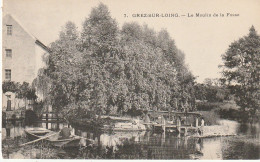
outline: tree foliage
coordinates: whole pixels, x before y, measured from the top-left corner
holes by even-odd
[[[111,17],[108,8],[102,3],[97,7],[92,9],[91,13],[88,18],[84,21],[81,34],[78,32],[76,27],[72,22],[68,22],[60,34],[60,38],[51,44],[51,52],[47,60],[47,67],[41,75],[49,79],[50,87],[48,93],[54,109],[65,113],[72,117],[78,114],[83,115],[87,112],[94,112],[94,114],[120,114],[138,112],[151,109],[166,110],[181,110],[180,107],[186,105],[190,112],[195,99],[193,87],[194,83],[194,77],[184,63],[184,55],[175,45],[174,41],[165,29],[157,33],[146,25],[142,26],[136,23],[125,23],[121,29],[119,29],[116,21]]]
[[[232,43],[224,55],[222,55],[222,59],[224,63],[223,78],[227,82],[232,93],[235,94],[236,99],[236,103],[244,109],[249,109],[253,111],[259,110],[260,104],[260,81],[259,83],[260,77],[260,37],[257,33],[254,27],[252,26],[248,35]]]
[[[209,102],[223,102],[224,100],[228,100],[230,97],[230,93],[226,85],[223,85],[219,79],[214,79],[206,78],[204,82],[205,83],[199,83],[195,84],[194,88],[195,92],[195,96],[197,100],[206,100]]]
[[[9,81],[5,81],[2,83],[2,87],[3,93],[10,92],[15,93],[15,97],[18,98],[23,99],[36,100],[37,98],[36,92],[35,89],[26,82],[24,82],[21,84],[18,82]]]

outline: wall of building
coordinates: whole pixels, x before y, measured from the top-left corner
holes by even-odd
[[[6,80],[5,73],[5,69],[11,69],[11,81],[23,83],[24,82],[28,82],[30,85],[37,76],[39,69],[45,66],[44,61],[43,63],[42,57],[46,51],[36,43],[35,44],[36,38],[23,28],[18,21],[14,19],[11,15],[7,15],[3,17],[2,30],[2,35],[3,39],[2,44],[2,81]],[[20,107],[24,107],[26,103],[20,99],[16,99],[12,93],[11,100],[12,110]],[[3,106],[2,104],[3,109],[6,109],[7,103],[8,97],[7,99],[7,94],[2,94],[2,100]],[[12,35],[7,35],[7,25],[12,25]],[[6,49],[12,49],[12,57],[6,57]]]
[[[31,83],[35,76],[35,69],[36,65],[35,60],[35,39],[29,34],[9,15],[8,15],[3,18],[3,35],[2,33],[3,38],[2,61],[3,66],[2,68],[3,80],[5,80],[5,69],[11,69],[11,80],[16,82],[20,82],[21,83],[25,81],[26,82]],[[7,35],[7,29],[6,25],[12,25],[12,35]],[[12,58],[10,58],[6,57],[6,49],[11,49],[12,51]]]

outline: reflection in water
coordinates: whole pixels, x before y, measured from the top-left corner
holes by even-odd
[[[203,147],[201,151],[203,152],[203,156],[199,159],[203,160],[207,159],[212,160],[220,160],[222,159],[221,148],[221,137],[217,138],[207,138],[203,139]]]
[[[100,136],[100,141],[103,147],[104,146],[109,146],[107,147],[113,146],[115,149],[118,145],[122,145],[125,140],[132,140],[132,141],[137,143],[138,142],[144,141],[144,136],[146,132],[145,131],[143,132],[116,132],[112,134],[109,134],[105,133],[101,135]]]
[[[13,122],[9,122],[4,125],[6,126],[3,126],[2,131],[2,140],[6,138],[7,137],[13,138],[20,137],[24,135],[24,126],[23,122],[17,122],[11,123]]]
[[[260,157],[260,131],[259,127],[260,127],[259,123],[255,123],[257,124],[244,124],[239,126],[239,131],[238,134],[240,135],[232,138],[231,137],[225,138],[221,141],[222,147],[222,153],[223,159],[259,159]]]
[[[240,125],[236,127],[229,125],[229,128],[235,129],[237,136],[227,137],[201,138],[183,137],[177,135],[161,133],[163,134],[157,134],[150,132],[118,132],[97,134],[83,130],[73,129],[74,133],[77,135],[95,140],[99,147],[106,151],[105,152],[99,151],[94,152],[101,155],[98,157],[105,158],[130,159],[215,159],[259,159],[260,153],[259,135],[260,133],[259,124],[248,124],[246,125]],[[2,128],[2,140],[6,138],[14,138],[23,136],[24,124],[21,122],[17,122],[13,123],[6,123],[5,127]],[[63,123],[48,123],[48,128],[55,130],[60,129],[67,125]],[[83,156],[76,151],[75,149],[72,156],[72,150],[68,150],[67,154],[71,157]],[[42,123],[43,128],[47,126],[46,123]],[[228,121],[229,123],[233,123],[237,125],[237,123]],[[107,154],[104,156],[100,154]]]

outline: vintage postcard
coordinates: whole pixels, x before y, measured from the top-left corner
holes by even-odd
[[[79,159],[106,160],[110,159],[131,160],[147,159],[152,160],[260,160],[260,48],[260,0],[254,0],[3,0],[2,13],[2,56],[1,129],[1,160],[35,159]]]

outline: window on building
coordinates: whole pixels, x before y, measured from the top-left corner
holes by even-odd
[[[7,25],[7,35],[12,35],[12,25]]]
[[[9,69],[5,69],[5,79],[7,80],[11,80],[11,70]]]
[[[6,57],[8,57],[12,58],[12,51],[13,50],[9,49],[4,50],[6,51]]]

